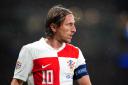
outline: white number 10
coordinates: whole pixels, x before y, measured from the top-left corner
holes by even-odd
[[[53,84],[53,70],[45,70],[47,71],[42,71],[42,75],[43,81],[42,79],[42,84]]]

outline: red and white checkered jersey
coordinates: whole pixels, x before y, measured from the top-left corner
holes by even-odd
[[[63,44],[58,50],[56,50],[46,43],[45,39],[43,38],[40,39],[40,40],[30,44],[28,44],[22,47],[21,51],[20,51],[18,59],[16,65],[14,75],[13,79],[14,78],[29,82],[28,83],[28,85],[73,85],[73,81],[74,69],[78,68],[81,65],[85,64],[85,60],[82,53],[80,49],[70,44],[64,43]]]

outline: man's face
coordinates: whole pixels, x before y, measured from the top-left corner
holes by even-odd
[[[63,24],[62,22],[60,26],[56,28],[55,37],[58,41],[63,42],[70,43],[73,35],[76,31],[75,24],[75,22],[73,14],[70,14],[66,16],[64,22],[63,20]]]

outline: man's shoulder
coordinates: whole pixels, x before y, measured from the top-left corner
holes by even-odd
[[[79,47],[76,46],[72,44],[68,43],[66,43],[66,45],[65,49],[73,50],[74,52],[79,53]]]
[[[68,43],[66,43],[66,46],[71,48],[78,49],[80,49],[78,47],[72,44]]]
[[[63,50],[62,50],[58,53],[63,55],[64,53],[64,57],[66,54],[66,56],[70,56],[72,58],[78,58],[79,52],[79,51],[78,47],[75,46],[71,44],[67,43],[66,44]]]
[[[28,48],[32,49],[30,48],[35,48],[40,47],[40,41],[34,41],[34,42],[26,44],[27,45],[23,45],[23,49],[24,48],[30,49]]]

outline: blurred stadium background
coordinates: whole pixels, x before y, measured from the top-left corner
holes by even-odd
[[[77,46],[80,47],[86,59],[86,61],[88,65],[88,69],[91,79],[93,85],[128,85],[128,1],[126,0],[1,0],[0,3],[0,55],[1,59],[0,66],[0,85],[9,85],[13,75],[15,65],[18,55],[19,52],[22,46],[28,43],[30,43],[41,38],[44,34],[44,24],[46,16],[48,9],[54,5],[59,4],[61,4],[75,12],[75,15],[80,18],[78,23],[76,23],[77,31],[76,35],[74,36],[73,41],[72,43]]]

